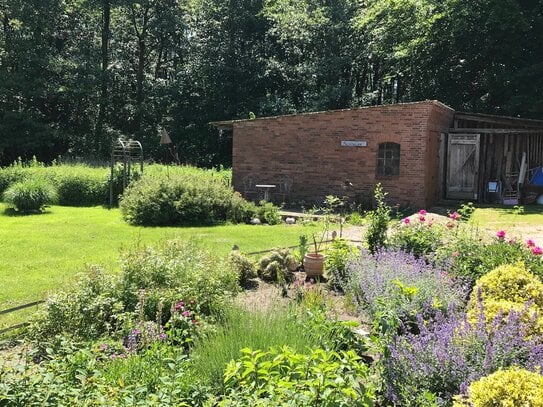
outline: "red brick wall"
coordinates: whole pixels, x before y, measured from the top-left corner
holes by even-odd
[[[283,174],[294,179],[290,197],[293,201],[320,202],[329,194],[353,198],[357,195],[369,201],[376,183],[381,182],[391,202],[416,207],[425,207],[436,201],[437,181],[437,156],[439,133],[450,127],[454,111],[437,102],[428,101],[416,103],[391,105],[267,118],[235,122],[233,126],[233,188],[243,193],[243,178],[249,174],[253,175],[258,183],[275,183]],[[380,179],[376,174],[378,144],[384,142],[400,143],[400,173],[397,177]],[[367,147],[341,147],[341,140],[367,140]],[[353,183],[352,191],[345,191],[342,186],[347,179]]]

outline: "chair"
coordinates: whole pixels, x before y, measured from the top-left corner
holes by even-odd
[[[257,199],[259,196],[259,191],[257,191],[255,187],[256,183],[255,178],[253,175],[248,175],[243,178],[243,194],[244,198],[249,199],[252,197],[253,199]]]
[[[293,183],[293,182],[292,178],[286,176],[282,176],[284,177],[279,178],[278,183],[277,182],[278,188],[276,194],[279,197],[281,197],[281,202],[289,202],[290,200],[290,193]]]

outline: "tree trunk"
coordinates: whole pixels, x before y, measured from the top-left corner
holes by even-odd
[[[110,0],[102,0],[102,22],[101,45],[101,75],[99,109],[95,129],[95,143],[98,150],[103,153],[107,152],[106,150],[109,146],[109,140],[105,140],[103,137],[103,129],[108,103],[108,75],[109,53],[110,25],[110,17],[111,7]]]

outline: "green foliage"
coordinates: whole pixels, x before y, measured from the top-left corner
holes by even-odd
[[[198,384],[198,378],[192,375],[187,358],[179,348],[156,344],[140,354],[130,355],[119,353],[112,353],[112,345],[102,342],[77,346],[68,340],[64,340],[57,354],[50,353],[45,361],[38,365],[30,363],[22,358],[20,363],[14,367],[4,366],[0,369],[0,399],[3,405],[10,406],[33,405],[49,406],[70,405],[88,405],[92,403],[97,405],[124,406],[137,404],[144,405],[177,406],[186,407],[203,404],[210,396],[207,389]]]
[[[36,212],[40,212],[49,204],[55,203],[57,199],[57,192],[53,186],[42,180],[27,180],[12,184],[5,192],[4,190],[3,198],[6,202],[14,206],[20,213]]]
[[[372,406],[376,398],[374,385],[371,380],[369,371],[354,351],[340,352],[327,351],[316,348],[308,354],[297,353],[288,347],[274,348],[267,351],[255,350],[248,348],[242,349],[242,357],[228,364],[224,377],[227,396],[218,404],[224,406],[256,404],[278,406],[286,403],[297,405],[347,406]]]
[[[390,247],[410,253],[412,253],[418,258],[423,258],[430,255],[443,245],[443,241],[444,229],[439,225],[434,225],[425,221],[416,220],[406,223],[407,217],[395,227],[389,240]]]
[[[256,208],[254,215],[262,222],[272,225],[276,225],[281,223],[282,221],[280,214],[279,215],[280,208],[276,206],[273,203],[262,200]]]
[[[207,180],[178,175],[165,179],[157,179],[153,177],[144,177],[130,186],[122,197],[120,206],[124,219],[129,223],[135,225],[158,226],[196,224],[208,224],[227,221],[241,221],[247,218],[243,201],[230,187],[219,180]]]
[[[291,280],[291,272],[297,268],[298,264],[297,260],[292,254],[289,249],[278,249],[259,259],[259,268],[258,273],[261,278],[271,281],[282,283],[284,283]]]
[[[115,277],[96,267],[91,267],[77,282],[73,288],[52,295],[48,297],[45,304],[32,319],[31,326],[29,330],[31,338],[39,342],[46,340],[58,334],[65,332],[84,339],[96,338],[106,333],[118,328],[116,317],[124,311],[124,305],[116,293],[116,281]]]
[[[224,261],[199,248],[195,243],[190,241],[186,242],[173,240],[156,247],[135,248],[124,253],[121,259],[121,273],[119,285],[119,295],[126,307],[133,309],[139,301],[140,291],[156,289],[175,290],[178,300],[194,300],[198,302],[202,313],[219,317],[223,312],[224,305],[239,290],[237,273],[230,268]],[[155,314],[149,314],[148,319],[154,319]],[[164,304],[165,308],[172,304]]]
[[[5,0],[1,12],[3,27],[0,33],[1,78],[0,93],[5,96],[0,102],[0,164],[5,165],[20,156],[29,157],[35,154],[48,161],[61,154],[107,160],[112,139],[128,134],[143,142],[146,157],[156,160],[172,157],[157,142],[156,132],[158,125],[168,130],[181,162],[190,162],[207,167],[231,163],[231,141],[206,124],[213,120],[264,116],[436,98],[460,110],[496,113],[525,117],[540,117],[543,107],[539,98],[543,85],[540,73],[542,27],[538,2],[503,2],[498,4],[484,0],[473,8],[460,1],[374,0],[361,3],[353,0],[312,3],[306,0],[242,1],[236,8],[219,1],[191,1],[179,8],[173,0],[158,2],[74,2]],[[88,37],[116,41],[89,41]]]
[[[500,405],[501,406],[518,406],[543,407],[543,376],[539,374],[517,367],[513,367],[506,370],[500,370],[488,376],[482,378],[470,384],[466,395],[456,396],[453,405],[455,407],[488,407]]]
[[[229,256],[229,260],[230,266],[238,273],[239,279],[238,277],[239,284],[243,287],[247,286],[250,279],[257,277],[257,270],[254,262],[246,256],[241,253],[237,251],[232,251]]]
[[[540,260],[539,256],[532,254],[530,248],[523,243],[515,239],[497,238],[489,242],[482,239],[476,231],[469,229],[459,228],[447,239],[447,243],[436,249],[435,261],[444,264],[448,264],[452,273],[457,276],[465,279],[470,283],[499,266],[513,263],[522,262],[528,270],[538,276],[543,276],[543,264]]]
[[[271,347],[287,345],[300,353],[308,346],[307,329],[303,323],[299,323],[294,313],[289,309],[279,304],[275,304],[269,311],[259,309],[252,311],[242,308],[235,307],[227,308],[227,312],[222,324],[218,326],[216,331],[196,340],[192,349],[192,365],[196,376],[201,378],[203,382],[217,388],[223,388],[223,375],[226,365],[233,359],[241,357],[240,348],[249,347],[257,349],[267,349]]]
[[[148,320],[163,323],[170,319],[172,306],[183,300],[188,302],[192,301],[198,305],[198,311],[207,317],[220,318],[224,312],[224,306],[238,290],[238,276],[227,265],[190,242],[170,241],[157,248],[135,248],[124,253],[121,262],[121,274],[112,274],[93,267],[74,287],[49,297],[45,305],[33,319],[30,331],[31,337],[38,341],[46,340],[59,333],[68,332],[83,339],[94,339],[104,334],[123,329],[125,324],[134,319],[142,321]]]
[[[312,339],[314,345],[329,351],[347,351],[351,350],[360,356],[366,354],[368,350],[368,344],[366,340],[358,335],[353,329],[360,325],[355,321],[342,321],[337,319],[337,317],[330,315],[325,307],[311,306],[311,293],[306,292],[302,306],[302,310],[305,305],[307,315],[303,315],[300,319],[306,330],[306,336]]]
[[[364,219],[362,215],[358,212],[356,211],[351,213],[350,213],[347,218],[347,222],[351,225],[356,226],[360,226],[364,224]]]
[[[346,240],[340,239],[335,239],[326,251],[326,257],[324,263],[324,267],[328,277],[329,284],[332,288],[339,289],[341,288],[343,282],[347,281],[347,263],[352,257],[357,255],[357,249],[350,245]]]
[[[305,255],[308,253],[308,239],[307,235],[303,234],[299,236],[298,247],[296,252],[295,255],[299,263],[303,263]]]
[[[472,202],[467,202],[469,203],[462,204],[458,210],[457,211],[457,212],[460,216],[460,220],[466,222],[471,218],[476,208]]]
[[[109,204],[109,195],[110,167],[93,167],[81,164],[59,164],[54,162],[49,167],[35,159],[28,162],[17,161],[5,168],[0,168],[0,193],[16,182],[27,180],[45,181],[56,187],[58,194],[58,204],[70,206],[89,206]],[[145,175],[157,179],[168,179],[170,175],[175,176],[181,176],[202,183],[213,182],[226,184],[230,183],[230,171],[205,170],[187,166],[179,166],[168,168],[164,166],[154,164],[145,166]],[[253,204],[246,202],[239,195],[233,198],[236,202],[233,205],[231,217],[239,221],[248,221],[254,211]],[[114,169],[113,178],[114,199],[115,203],[122,189],[123,180],[121,166],[117,165]],[[127,183],[138,180],[142,175],[133,169]]]
[[[385,246],[387,234],[388,224],[390,220],[390,208],[385,201],[386,193],[384,192],[380,183],[375,186],[374,197],[376,201],[377,207],[374,211],[370,211],[367,215],[368,225],[365,236],[365,240],[371,253],[375,253]]]

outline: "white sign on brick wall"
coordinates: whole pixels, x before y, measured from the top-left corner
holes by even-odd
[[[355,140],[342,140],[341,142],[341,146],[352,147],[366,147],[367,145],[367,141]]]

